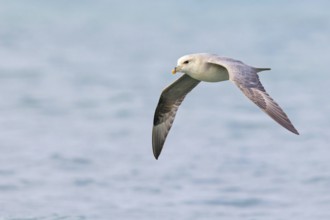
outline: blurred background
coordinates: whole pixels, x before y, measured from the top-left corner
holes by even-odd
[[[330,26],[329,1],[186,1],[108,1],[104,0],[4,1],[0,2],[0,219],[43,219],[94,219],[167,219],[301,219],[330,219],[330,118],[329,88]],[[284,109],[301,135],[297,136],[285,130],[260,111],[231,82],[215,83],[202,83],[184,100],[159,160],[154,159],[151,148],[151,134],[153,115],[162,89],[179,77],[170,73],[181,55],[198,52],[209,52],[238,59],[252,66],[273,68],[259,75],[268,92]]]

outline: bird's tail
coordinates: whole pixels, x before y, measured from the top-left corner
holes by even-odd
[[[271,70],[271,68],[254,68],[256,72],[267,71],[267,70]]]

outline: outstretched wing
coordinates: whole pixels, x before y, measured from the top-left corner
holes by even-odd
[[[161,95],[155,112],[153,125],[152,136],[152,141],[153,153],[156,159],[158,159],[169,131],[173,123],[178,108],[187,94],[195,87],[197,86],[200,81],[196,80],[185,74],[182,76],[168,87],[164,89]]]
[[[247,68],[242,68],[244,72],[237,74],[238,75],[233,74],[232,80],[249,99],[253,102],[278,123],[290,131],[298,135],[299,134],[291,122],[288,117],[278,104],[273,100],[265,90],[259,79],[257,72],[266,69],[259,69],[251,67]]]
[[[281,108],[269,95],[265,90],[259,79],[257,73],[266,70],[271,70],[268,68],[255,68],[247,65],[240,61],[228,58],[215,56],[211,56],[208,61],[210,63],[216,64],[227,69],[229,75],[229,79],[234,82],[247,97],[278,123],[290,131],[296,134],[300,134],[298,132],[292,124],[288,117]]]

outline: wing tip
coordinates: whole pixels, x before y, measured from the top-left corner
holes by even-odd
[[[161,153],[162,148],[159,149],[157,148],[153,145],[153,149],[152,147],[153,151],[153,154],[156,160],[158,160],[159,157]]]
[[[154,152],[154,156],[157,161],[160,154],[156,155]]]
[[[280,125],[286,129],[294,134],[299,135],[301,134],[297,131],[297,130],[293,125],[290,120],[283,111],[283,115],[284,113],[286,117],[286,121],[284,122],[277,119],[279,118],[274,117],[271,115],[270,114],[268,115],[272,117],[270,118],[272,118]]]
[[[156,126],[154,126],[152,132],[152,148],[153,154],[156,160],[158,160],[159,157],[162,151],[163,146],[166,138],[166,135],[164,141],[161,141],[160,137],[159,136],[159,128],[158,130]]]
[[[284,128],[293,133],[293,134],[300,135],[300,134],[296,128],[294,126],[290,120],[284,112],[282,112],[284,115],[286,117],[284,122],[280,120],[279,121],[277,117],[274,117],[271,115],[270,114],[268,115],[272,117],[270,118],[272,118],[280,125]]]
[[[155,159],[158,160],[159,157],[161,153],[162,148],[160,148],[160,149],[156,147],[154,145],[152,146],[153,154]]]
[[[301,135],[300,134],[293,126],[291,127],[293,128],[289,129],[288,130],[297,135]]]

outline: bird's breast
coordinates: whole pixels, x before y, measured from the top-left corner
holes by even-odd
[[[208,63],[204,65],[203,65],[195,72],[189,75],[192,77],[198,80],[208,82],[215,82],[224,81],[229,79],[228,71],[224,67],[214,64]]]

